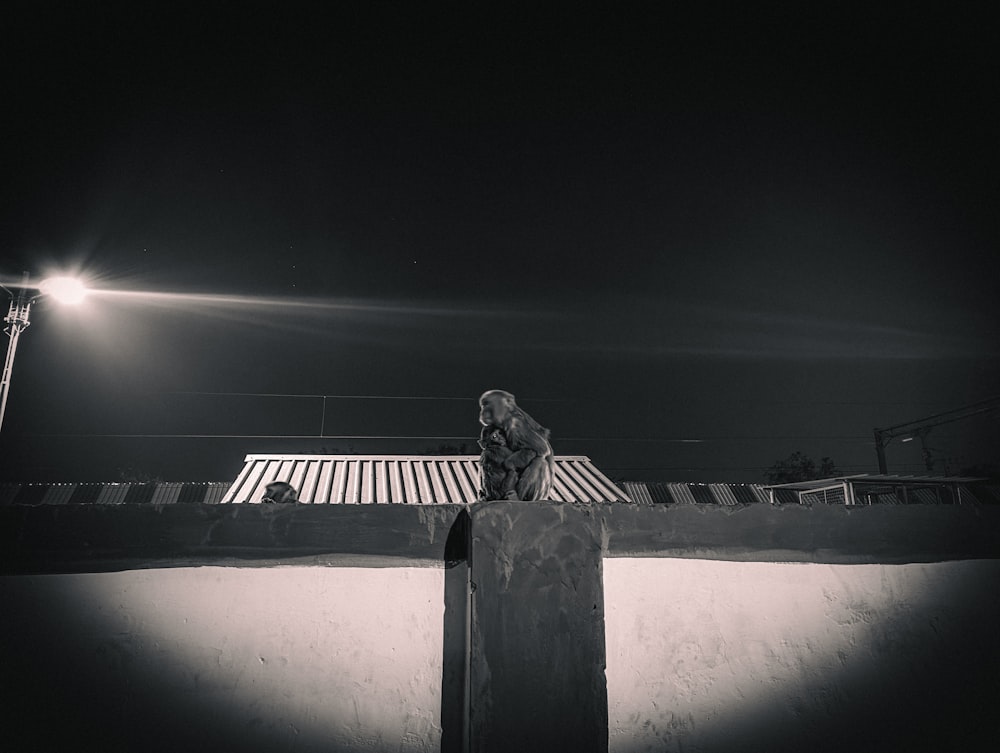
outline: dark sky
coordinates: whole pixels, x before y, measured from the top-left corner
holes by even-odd
[[[505,388],[552,433],[556,454],[587,455],[612,478],[759,481],[765,467],[797,450],[831,458],[847,473],[876,471],[870,430],[967,405],[1000,393],[998,66],[995,25],[983,16],[921,15],[912,6],[842,15],[751,12],[694,17],[671,11],[623,16],[621,8],[530,11],[493,5],[410,8],[367,2],[313,16],[283,4],[253,16],[236,3],[217,11],[24,4],[3,22],[0,272],[9,283],[27,269],[36,281],[58,269],[79,272],[102,292],[72,310],[40,299],[19,349],[3,436],[3,478],[23,480],[106,480],[145,475],[171,480],[229,480],[250,452],[418,453],[445,444],[475,450],[477,397],[485,388]],[[939,474],[998,459],[996,414],[938,428],[928,438]],[[890,472],[924,472],[916,441],[889,450]]]

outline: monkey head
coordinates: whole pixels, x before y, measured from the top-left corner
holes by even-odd
[[[293,486],[287,482],[275,481],[266,485],[264,494],[262,498],[262,502],[269,503],[297,502],[297,492]]]
[[[512,410],[516,406],[514,395],[502,390],[490,390],[482,394],[479,400],[480,410],[480,423],[484,426],[505,426]]]
[[[507,441],[503,430],[499,427],[484,425],[481,431],[480,438],[477,442],[482,449],[489,447],[507,447]]]

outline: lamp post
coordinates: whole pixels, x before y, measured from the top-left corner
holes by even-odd
[[[54,277],[46,279],[38,286],[37,290],[29,285],[27,272],[16,294],[3,286],[10,296],[11,300],[8,313],[4,320],[5,326],[4,331],[9,338],[0,386],[0,431],[2,429],[16,350],[20,335],[30,324],[30,313],[32,305],[41,295],[50,295],[59,302],[70,304],[78,303],[83,300],[86,290],[82,283],[70,277]]]

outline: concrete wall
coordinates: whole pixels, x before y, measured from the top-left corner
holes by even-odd
[[[661,752],[934,750],[939,751],[982,750],[1000,734],[994,718],[1000,694],[1000,560],[979,560],[900,565],[731,562],[691,559],[609,559],[604,561],[609,727],[609,749],[612,753]]]
[[[259,568],[185,567],[102,573],[0,577],[0,660],[3,700],[0,705],[5,751],[197,751],[437,751],[440,747],[444,570],[440,567],[359,568],[302,567]]]
[[[1000,682],[1000,506],[773,507],[590,505],[496,501],[467,507],[388,505],[121,505],[16,506],[0,510],[0,705],[3,751],[345,751],[606,751],[907,751],[993,750]]]

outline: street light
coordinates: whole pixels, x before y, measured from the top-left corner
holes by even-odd
[[[87,289],[80,280],[72,277],[55,276],[42,281],[39,286],[41,293],[50,296],[62,304],[73,305],[80,303],[86,297]]]
[[[30,312],[32,304],[42,295],[48,295],[59,302],[72,305],[83,301],[87,291],[83,283],[74,278],[61,276],[48,278],[40,283],[37,290],[29,284],[26,272],[16,294],[4,286],[0,285],[7,292],[11,299],[9,311],[4,320],[5,325],[4,332],[8,335],[9,339],[0,387],[0,431],[2,429],[17,344],[21,333],[30,325]]]

